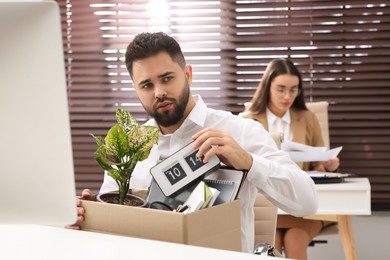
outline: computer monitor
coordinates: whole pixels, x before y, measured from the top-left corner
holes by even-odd
[[[77,216],[75,201],[76,192],[75,187],[70,126],[66,86],[63,48],[62,41],[59,9],[55,1],[19,1],[13,2],[0,0],[0,157],[0,223],[37,224],[56,226],[62,226],[75,223]]]

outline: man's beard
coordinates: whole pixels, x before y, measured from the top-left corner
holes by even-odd
[[[187,83],[187,87],[183,91],[179,97],[178,101],[172,98],[165,97],[157,99],[157,100],[153,105],[152,110],[148,109],[144,107],[147,113],[154,118],[156,122],[160,125],[164,127],[168,127],[176,124],[182,119],[189,100],[189,86]],[[158,103],[163,102],[168,100],[172,102],[174,109],[169,110],[159,113],[156,109]]]

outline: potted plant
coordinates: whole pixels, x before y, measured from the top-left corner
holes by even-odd
[[[119,107],[116,112],[117,125],[116,124],[110,128],[104,140],[103,137],[91,135],[99,146],[95,153],[95,158],[101,168],[105,170],[116,182],[119,188],[119,194],[118,203],[122,205],[126,204],[126,196],[131,194],[130,185],[130,180],[134,169],[138,161],[142,161],[148,157],[153,146],[158,140],[159,128],[152,126],[141,126],[131,113]],[[116,203],[115,201],[107,201],[107,199],[103,199],[103,196],[113,196],[100,194],[97,197],[107,202]],[[141,203],[145,204],[144,199]],[[136,196],[138,201],[140,198]]]

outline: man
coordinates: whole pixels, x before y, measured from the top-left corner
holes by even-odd
[[[225,111],[215,110],[208,108],[200,96],[191,96],[190,87],[192,80],[192,66],[186,63],[179,44],[171,37],[163,33],[143,33],[136,36],[134,40],[129,45],[125,54],[127,68],[132,79],[134,87],[141,102],[147,112],[152,118],[145,124],[158,126],[160,130],[158,145],[153,148],[148,158],[136,165],[131,182],[132,188],[147,188],[152,180],[148,170],[155,165],[159,159],[170,155],[192,141],[194,149],[199,149],[197,156],[207,162],[213,155],[217,155],[223,163],[236,169],[247,170],[248,175],[239,195],[241,210],[242,251],[247,252],[253,252],[254,242],[254,217],[253,206],[257,192],[262,193],[278,207],[290,214],[298,216],[314,214],[317,209],[317,199],[314,184],[310,177],[291,161],[287,154],[278,150],[269,133],[256,121],[242,118]],[[110,191],[119,189],[113,179],[106,174],[100,192]],[[78,200],[79,210],[79,222],[84,220],[84,211]],[[84,190],[82,196],[90,196],[89,190]]]

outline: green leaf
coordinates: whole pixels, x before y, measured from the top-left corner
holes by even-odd
[[[89,134],[95,139],[95,141],[98,145],[99,146],[105,145],[104,144],[103,138],[99,136],[94,136],[93,134]]]
[[[111,154],[111,156],[107,153],[107,149],[103,146],[101,146],[96,150],[95,154],[95,158],[98,163],[99,163],[100,167],[104,169],[104,170],[108,170],[112,168],[112,164],[113,166],[115,164],[115,160]]]
[[[121,108],[119,108],[116,113],[116,118],[119,125],[126,134],[129,134],[132,130],[135,127],[139,127],[140,125],[138,122],[131,113]]]
[[[146,159],[149,155],[152,148],[154,144],[157,144],[158,140],[159,129],[155,127],[151,126],[142,126],[142,130],[140,134],[140,143],[138,152],[142,153],[139,160],[142,161]]]
[[[122,130],[118,124],[116,124],[109,130],[105,139],[106,146],[115,154],[115,157],[120,158],[125,157],[123,156],[129,155],[130,147],[130,145],[127,140],[127,136],[125,132]]]

